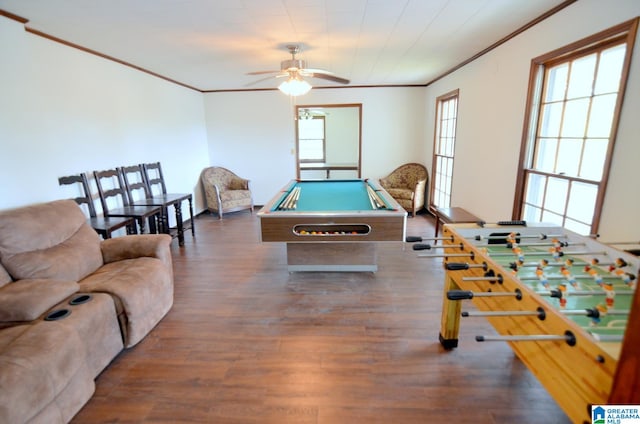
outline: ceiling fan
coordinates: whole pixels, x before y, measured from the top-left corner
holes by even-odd
[[[280,84],[279,89],[287,94],[294,96],[304,94],[311,89],[311,85],[303,79],[303,77],[324,79],[342,84],[350,84],[349,80],[338,76],[331,72],[326,70],[307,68],[306,60],[297,59],[296,56],[300,51],[299,45],[286,45],[287,48],[292,56],[290,60],[285,60],[281,62],[281,69],[278,71],[257,71],[246,73],[249,75],[276,74],[251,83],[250,85],[273,78],[287,78],[284,82]]]

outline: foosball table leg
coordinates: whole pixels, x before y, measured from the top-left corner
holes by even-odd
[[[458,346],[458,337],[460,325],[461,310],[462,306],[460,301],[448,299],[447,294],[450,291],[459,289],[459,287],[454,280],[447,275],[445,279],[442,311],[441,326],[439,337],[439,341],[445,349],[450,350]]]

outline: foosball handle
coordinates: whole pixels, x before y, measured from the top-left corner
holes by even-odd
[[[466,300],[471,299],[474,297],[473,292],[464,290],[449,290],[447,293],[447,299],[450,300]]]
[[[469,264],[465,263],[453,262],[448,262],[450,263],[446,263],[446,269],[451,271],[464,270],[468,270],[469,268]]]
[[[420,242],[422,241],[422,237],[418,236],[406,236],[406,237],[405,241],[411,243]]]
[[[419,244],[414,244],[412,247],[413,250],[427,250],[431,249],[431,245],[429,244],[417,243]]]

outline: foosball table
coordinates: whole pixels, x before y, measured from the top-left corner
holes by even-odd
[[[476,335],[477,342],[501,341],[508,343],[516,354],[537,378],[573,422],[579,423],[591,421],[590,409],[592,405],[609,404],[640,404],[640,298],[636,293],[640,261],[638,257],[559,227],[547,225],[448,224],[443,227],[442,244],[427,247],[433,250],[418,256],[442,257],[446,268],[440,335],[440,342],[447,349],[457,348],[461,320],[485,317],[496,330],[497,335]],[[474,306],[465,311],[466,302],[472,302]]]

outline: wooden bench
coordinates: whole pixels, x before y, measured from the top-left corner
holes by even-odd
[[[451,223],[475,223],[482,220],[480,218],[460,207],[438,208],[437,207],[430,210],[434,213],[436,218],[435,229],[435,236],[438,236],[439,227],[441,220],[444,224]]]

